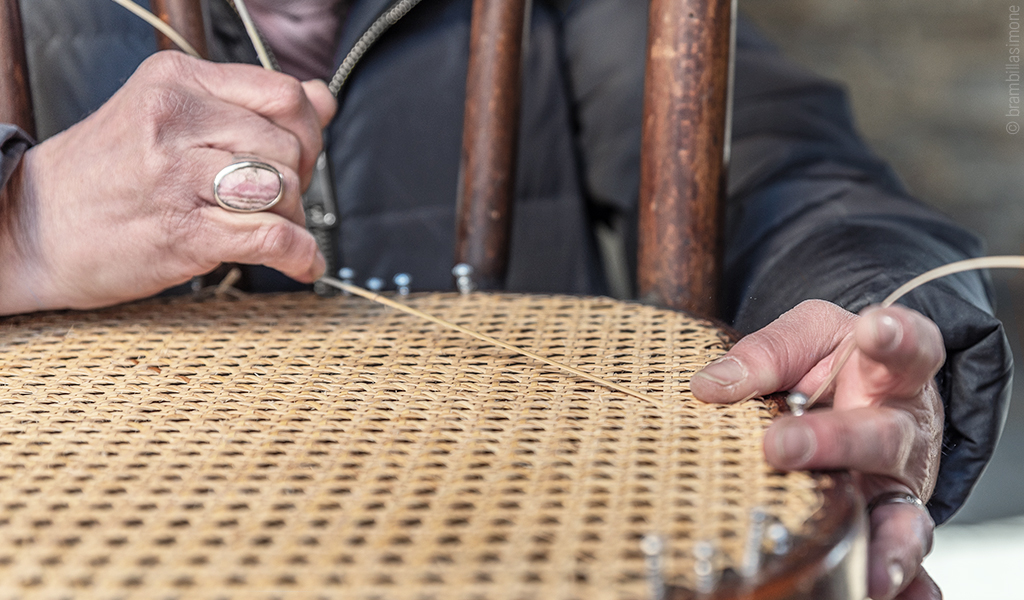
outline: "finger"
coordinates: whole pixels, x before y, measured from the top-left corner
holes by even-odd
[[[871,474],[889,476],[907,485],[919,496],[926,496],[929,489],[931,462],[926,451],[930,436],[922,435],[912,416],[905,411],[886,407],[870,407],[839,411],[814,411],[799,417],[788,416],[780,417],[769,427],[763,442],[766,459],[773,467],[784,470],[823,469],[849,469]]]
[[[314,110],[320,119],[321,128],[326,127],[333,118],[337,109],[337,101],[325,82],[320,80],[309,80],[301,83],[304,91]]]
[[[164,52],[147,59],[148,66],[152,61],[154,74],[172,80],[191,80],[214,97],[256,113],[295,135],[300,147],[299,172],[305,186],[322,146],[322,120],[330,108],[315,84],[305,86],[293,77],[251,65],[215,63],[193,59],[176,52]],[[314,90],[319,105],[319,112],[306,94],[306,89]]]
[[[201,245],[197,251],[213,257],[220,262],[234,262],[248,264],[261,264],[275,269],[300,282],[311,283],[323,275],[326,263],[312,235],[301,226],[268,212],[244,214],[231,213],[218,207],[202,208],[204,221],[203,225],[205,244]]]
[[[915,396],[935,375],[945,359],[944,345],[940,331],[934,323],[915,311],[899,306],[866,311],[855,327],[854,338],[861,354],[860,369],[867,396],[903,398]]]
[[[743,338],[725,356],[694,375],[691,380],[691,389],[698,399],[708,402],[730,402],[794,387],[804,376],[828,368],[821,360],[832,352],[850,329],[856,316],[832,304],[822,301],[806,301],[784,314],[766,327]]]
[[[900,600],[942,600],[942,593],[939,587],[923,568],[919,573],[917,578],[912,581],[897,598]]]
[[[869,549],[869,595],[874,600],[890,600],[915,581],[914,592],[927,591],[926,583],[930,578],[917,583],[921,563],[931,548],[934,523],[925,510],[909,504],[888,504],[876,507],[870,515],[871,527],[871,539]]]

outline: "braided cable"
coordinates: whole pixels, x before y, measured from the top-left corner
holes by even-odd
[[[343,60],[329,84],[330,91],[337,96],[358,62],[362,59],[371,46],[375,44],[381,35],[401,19],[422,0],[398,0],[391,7],[378,17],[359,39]]]

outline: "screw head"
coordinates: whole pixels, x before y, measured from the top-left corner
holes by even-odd
[[[344,267],[338,270],[338,278],[342,280],[350,280],[354,279],[356,274],[353,268]]]
[[[396,286],[403,287],[410,286],[412,279],[410,275],[406,273],[397,273],[393,278],[393,282]]]
[[[786,401],[793,415],[798,417],[803,415],[809,402],[809,398],[805,394],[798,392],[791,392],[787,397]]]
[[[653,534],[648,534],[643,537],[640,542],[640,546],[641,552],[647,556],[656,556],[661,554],[664,548],[664,542],[660,536]]]
[[[784,524],[776,522],[769,526],[766,533],[766,537],[771,543],[773,552],[777,555],[787,554],[790,549],[790,537],[789,532]]]
[[[374,277],[367,280],[366,284],[366,288],[374,292],[380,292],[384,287],[384,280],[378,277]]]
[[[466,263],[459,263],[454,266],[452,270],[452,275],[456,277],[468,277],[472,275],[473,271],[473,267]]]

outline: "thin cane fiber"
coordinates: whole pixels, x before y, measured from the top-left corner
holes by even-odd
[[[758,399],[731,406],[702,404],[689,395],[688,376],[726,350],[720,330],[679,313],[603,299],[474,294],[411,296],[412,306],[647,393],[660,400],[657,406],[361,299],[287,295],[195,301],[153,301],[103,311],[11,318],[0,326],[0,598],[269,598],[608,599],[648,597],[640,538],[654,532],[666,538],[665,572],[671,582],[692,585],[693,543],[707,539],[718,547],[719,569],[740,563],[750,511],[759,506],[800,535],[823,503],[818,479],[804,473],[774,473],[762,461],[761,438],[777,408]]]

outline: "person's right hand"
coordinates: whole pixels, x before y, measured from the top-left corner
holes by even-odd
[[[322,144],[322,129],[337,110],[335,101],[323,81],[301,83],[292,77],[253,66],[199,61],[172,50],[150,57],[109,101],[82,122],[27,151],[15,180],[21,184],[7,191],[0,248],[0,314],[63,308],[91,308],[144,297],[209,271],[222,262],[265,264],[301,281],[311,282],[322,274],[325,262],[305,227],[300,193],[308,184]],[[284,198],[269,212],[232,213],[218,206],[212,193],[215,174],[242,156],[271,164],[285,176]]]
[[[814,409],[802,416],[779,416],[764,437],[765,458],[773,467],[784,470],[841,469],[854,471],[867,501],[880,501],[869,514],[871,532],[868,559],[868,592],[875,600],[940,600],[941,591],[921,566],[931,547],[935,524],[923,504],[883,501],[891,493],[908,494],[927,502],[934,488],[942,454],[943,406],[934,378],[945,359],[944,341],[937,325],[922,314],[899,305],[865,310],[858,317],[827,301],[805,301],[764,328],[743,338],[722,358],[692,377],[691,386],[696,397],[707,402],[730,402],[783,390],[795,390],[809,396],[821,385],[842,354],[843,340],[851,339],[855,349],[824,397],[831,408]]]

